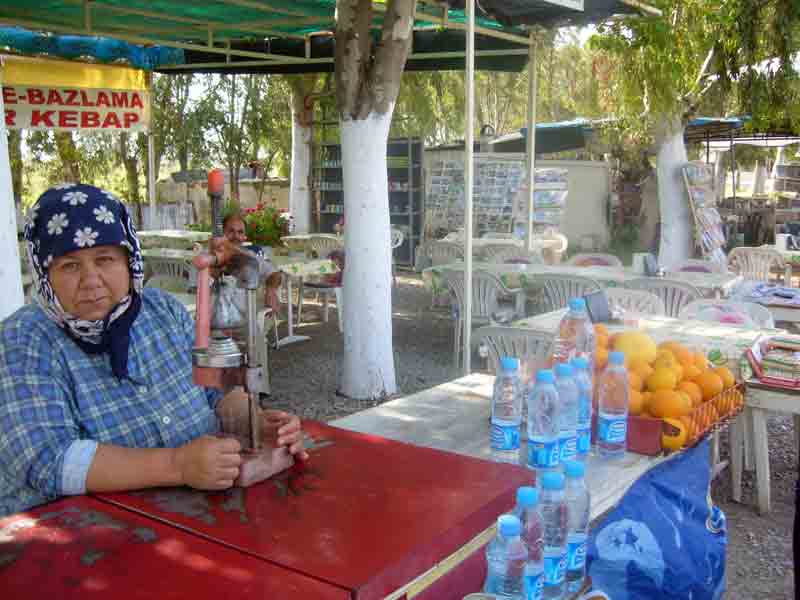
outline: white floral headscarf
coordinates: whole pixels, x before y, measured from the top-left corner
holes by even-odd
[[[25,228],[28,257],[35,280],[35,299],[48,316],[74,338],[88,344],[103,344],[103,334],[131,307],[133,295],[141,295],[144,272],[140,244],[133,224],[125,205],[111,193],[90,185],[78,184],[62,184],[44,192],[29,212]],[[48,268],[54,259],[73,251],[102,245],[120,245],[128,250],[133,293],[125,296],[104,320],[92,321],[80,319],[64,311],[49,281]]]

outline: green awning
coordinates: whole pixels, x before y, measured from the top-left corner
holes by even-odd
[[[0,0],[0,25],[16,26],[47,33],[106,37],[144,46],[164,46],[185,50],[190,70],[241,70],[246,60],[253,72],[331,71],[330,37],[335,29],[336,0],[205,0],[199,3],[180,0],[65,0]],[[507,65],[501,55],[522,56],[529,43],[527,31],[522,25],[541,24],[549,26],[593,22],[633,10],[654,11],[636,0],[482,0],[477,4],[476,31],[478,39],[491,38],[504,44],[479,41],[478,67],[488,69],[498,69]],[[451,5],[435,0],[417,1],[415,16],[415,40],[410,69],[463,69],[463,58],[447,54],[463,53],[464,47],[457,43],[467,26],[462,0],[452,0]],[[385,0],[374,0],[371,25],[374,33],[380,32],[386,7]],[[521,58],[508,65],[508,70],[519,70]],[[428,68],[420,63],[425,59],[434,61]]]

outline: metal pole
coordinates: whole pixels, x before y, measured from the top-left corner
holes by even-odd
[[[528,75],[529,82],[528,93],[527,129],[528,133],[526,143],[526,163],[528,183],[527,187],[529,191],[526,224],[526,246],[528,251],[532,251],[533,239],[533,228],[535,207],[534,202],[535,180],[536,120],[536,110],[538,87],[538,71],[536,61],[536,49],[534,33],[530,31],[529,38],[529,52]]]
[[[733,141],[733,133],[731,129],[730,136],[731,167],[732,180],[732,184],[733,188],[732,193],[735,207],[735,203],[737,195],[737,181],[736,164],[735,149],[735,145]]]
[[[464,314],[461,319],[463,327],[463,362],[464,374],[468,375],[471,371],[471,335],[472,313],[472,243],[473,221],[473,174],[474,126],[474,38],[475,31],[474,10],[474,0],[467,0],[466,5],[467,26],[466,45],[466,61],[465,84],[466,107],[465,124],[465,211],[464,234]]]
[[[706,163],[707,165],[710,161],[710,134],[707,130],[706,135]]]
[[[147,135],[148,161],[147,171],[148,191],[148,197],[150,209],[150,217],[148,225],[148,229],[158,229],[155,225],[157,221],[156,194],[155,183],[155,158],[154,137],[150,130]]]

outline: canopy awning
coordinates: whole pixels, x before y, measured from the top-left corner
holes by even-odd
[[[112,38],[145,48],[173,48],[185,51],[185,55],[158,56],[153,62],[154,68],[204,72],[255,72],[274,73],[325,72],[333,69],[332,37],[336,27],[336,0],[210,0],[200,3],[181,0],[43,0],[21,6],[20,1],[0,1],[0,23],[48,33]],[[485,0],[476,12],[477,66],[483,69],[519,71],[531,40],[525,26],[534,24],[550,26],[596,22],[617,14],[659,12],[638,0]],[[438,0],[418,0],[415,11],[413,52],[407,70],[464,69],[464,33],[468,26],[462,0],[455,0],[449,5]],[[37,53],[36,47],[47,46],[45,51],[49,56],[75,57],[63,55],[57,36],[46,36],[34,42],[13,36],[4,41],[6,48],[23,53]],[[386,4],[385,0],[374,0],[371,26],[374,36],[382,30]],[[87,46],[78,55],[97,57],[105,52],[103,43],[95,47]]]

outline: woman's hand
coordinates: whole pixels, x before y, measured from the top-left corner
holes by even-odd
[[[304,461],[310,457],[304,448],[300,419],[296,416],[283,411],[266,409],[262,413],[262,429],[265,438],[276,437],[275,445],[278,447],[286,447],[293,456],[298,459]]]
[[[174,455],[175,464],[180,476],[181,483],[196,489],[209,490],[223,490],[231,487],[239,475],[242,459],[240,454],[241,448],[240,442],[233,438],[224,438],[205,435],[195,439],[187,444],[176,449]]]

